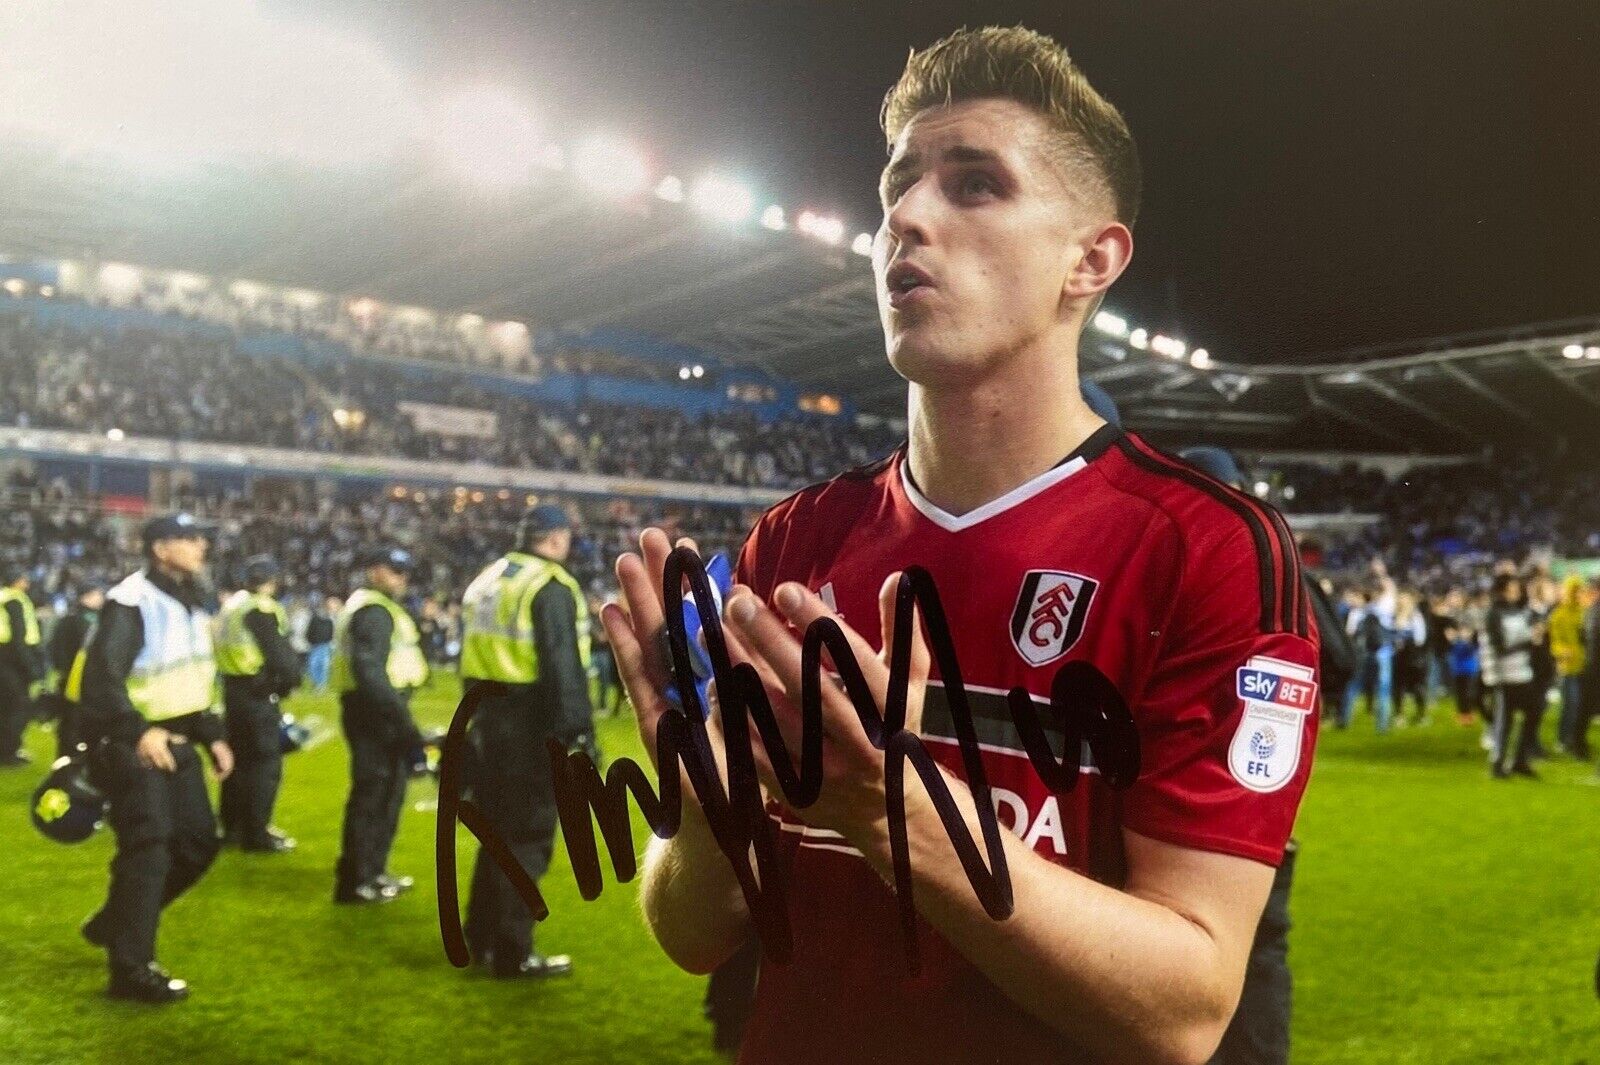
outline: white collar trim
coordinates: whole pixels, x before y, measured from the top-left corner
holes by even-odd
[[[1048,470],[999,497],[962,515],[953,515],[935,505],[924,496],[909,477],[909,455],[904,454],[900,463],[900,477],[903,488],[912,505],[930,521],[948,532],[960,532],[1007,511],[1046,490],[1062,482],[1087,466],[1087,460],[1081,455]]]

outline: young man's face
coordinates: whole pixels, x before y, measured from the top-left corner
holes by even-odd
[[[1051,131],[1044,118],[1014,101],[990,98],[922,111],[901,132],[879,185],[884,217],[873,246],[876,290],[889,361],[902,376],[924,386],[956,385],[976,378],[1060,324],[1064,315],[1062,284],[1082,253],[1075,240],[1091,218],[1066,186],[1065,172],[1046,155]],[[923,284],[907,289],[904,284],[907,265]]]
[[[205,538],[196,536],[161,540],[151,546],[152,553],[159,563],[179,573],[191,576],[198,575],[204,567],[208,543]]]

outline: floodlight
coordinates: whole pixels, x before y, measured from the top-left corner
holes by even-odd
[[[667,175],[657,184],[654,191],[656,196],[663,201],[674,203],[681,203],[684,198],[684,191],[681,179],[672,175]]]
[[[750,217],[754,210],[754,196],[748,188],[739,183],[711,173],[697,181],[690,195],[691,202],[700,211],[725,222],[734,223],[740,222]]]
[[[1095,315],[1093,323],[1100,332],[1119,338],[1127,336],[1128,326],[1125,319],[1108,311],[1102,310]]]

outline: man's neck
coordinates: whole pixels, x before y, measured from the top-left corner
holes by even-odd
[[[939,391],[914,384],[910,388],[908,411],[910,473],[922,495],[942,510],[958,517],[1002,496],[1058,464],[1105,423],[1082,400],[1073,353],[1051,359],[1016,359],[974,386]]]

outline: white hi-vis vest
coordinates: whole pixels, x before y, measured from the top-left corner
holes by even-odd
[[[212,619],[204,610],[189,608],[151,582],[142,571],[131,575],[106,594],[109,600],[139,609],[145,639],[126,683],[131,703],[149,721],[160,721],[207,709],[213,704],[217,672],[212,639]]]

